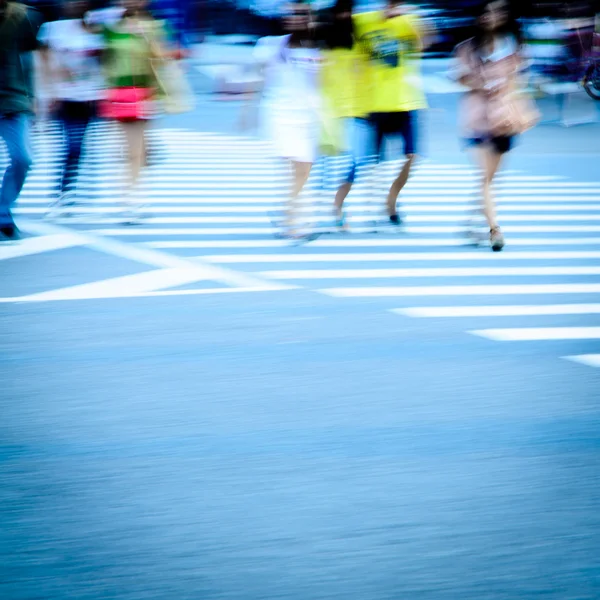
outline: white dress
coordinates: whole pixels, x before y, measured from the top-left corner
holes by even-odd
[[[265,79],[260,108],[260,125],[263,135],[272,142],[275,153],[280,157],[300,162],[314,163],[317,158],[321,131],[321,102],[319,84],[319,75],[321,67],[321,56],[319,50],[312,48],[288,48],[289,36],[261,38],[255,47],[254,56],[263,69]]]

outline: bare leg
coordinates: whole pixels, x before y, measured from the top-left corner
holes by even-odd
[[[390,187],[387,198],[387,209],[389,217],[397,214],[397,210],[396,206],[398,197],[400,193],[408,181],[412,167],[417,157],[415,154],[409,154],[399,174]]]
[[[498,171],[501,164],[503,155],[486,146],[480,146],[475,148],[474,153],[483,175],[482,180],[482,209],[490,230],[496,229],[498,225],[495,202],[492,187],[495,176]]]
[[[128,166],[127,172],[128,192],[131,193],[134,189],[139,179],[142,169],[146,162],[146,150],[145,133],[147,128],[148,122],[143,120],[127,122],[119,123],[126,138]]]
[[[291,161],[293,174],[292,186],[288,204],[286,223],[289,228],[294,229],[297,220],[298,210],[298,201],[301,193],[310,175],[313,164],[305,162]]]

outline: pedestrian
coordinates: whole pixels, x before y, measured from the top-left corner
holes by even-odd
[[[482,173],[482,210],[490,230],[489,237],[493,251],[501,251],[506,243],[498,222],[492,188],[495,177],[501,166],[505,156],[513,146],[515,138],[535,124],[538,114],[533,104],[520,90],[519,75],[523,66],[519,28],[506,0],[487,0],[481,6],[477,16],[475,36],[458,46],[456,52],[455,78],[468,89],[462,101],[460,111],[464,137]]]
[[[261,38],[254,49],[254,57],[262,73],[263,87],[260,93],[259,118],[261,131],[272,143],[274,152],[291,166],[292,182],[284,223],[284,236],[293,239],[304,239],[308,234],[300,228],[298,202],[318,155],[321,130],[321,120],[320,73],[322,57],[315,38],[316,22],[311,8],[307,3],[295,2],[287,7],[283,23],[286,35]]]
[[[32,152],[30,146],[31,125],[34,112],[34,100],[31,53],[38,48],[37,35],[42,22],[42,17],[40,13],[21,4],[0,0],[0,137],[5,141],[10,163],[4,174],[0,195],[0,234],[8,239],[19,239],[19,231],[14,221],[11,210],[21,191],[32,163]]]
[[[116,22],[108,24],[104,29],[105,55],[105,74],[107,82],[106,98],[101,104],[101,115],[117,122],[125,138],[127,152],[126,169],[127,190],[123,202],[126,213],[126,222],[134,221],[141,216],[142,203],[137,198],[137,186],[143,167],[147,165],[148,151],[146,136],[151,120],[157,116],[159,107],[158,102],[163,92],[159,66],[172,58],[166,44],[167,36],[164,23],[154,18],[147,8],[148,0],[123,0],[123,13]]]
[[[343,141],[337,148],[349,151],[351,163],[336,194],[334,206],[334,216],[336,227],[342,230],[347,230],[347,220],[343,208],[345,200],[352,188],[358,169],[366,163],[370,152],[370,144],[371,130],[368,124],[366,102],[367,86],[366,75],[367,65],[359,46],[356,42],[353,21],[353,0],[337,0],[321,33],[325,47],[322,80],[324,101],[332,117],[339,120]]]
[[[66,144],[66,155],[63,167],[58,200],[50,208],[51,215],[74,202],[84,139],[90,125],[97,115],[98,103],[104,93],[104,83],[101,62],[101,58],[104,47],[104,38],[98,33],[93,31],[87,23],[85,17],[90,7],[88,0],[67,0],[64,9],[66,19],[45,23],[40,30],[39,39],[42,46],[42,63],[44,67],[50,114],[56,117],[61,125]]]
[[[386,207],[386,219],[394,226],[401,225],[402,219],[397,209],[398,197],[408,180],[418,154],[418,113],[427,107],[420,72],[421,55],[428,38],[428,29],[422,19],[417,16],[403,0],[388,0],[385,9],[355,15],[354,20],[356,37],[367,62],[366,82],[369,122],[374,134],[374,157],[378,164],[387,159],[384,144],[388,139],[403,138],[405,162],[387,192]]]

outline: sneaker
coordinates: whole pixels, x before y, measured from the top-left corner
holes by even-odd
[[[16,241],[21,239],[21,234],[15,223],[9,223],[4,225],[0,226],[0,233],[7,239],[12,241]]]
[[[505,242],[504,237],[499,227],[496,227],[490,230],[490,241],[491,247],[494,252],[498,252],[502,250],[505,246]]]
[[[402,218],[399,214],[389,215],[389,220],[392,225],[399,226],[403,224],[403,222]]]

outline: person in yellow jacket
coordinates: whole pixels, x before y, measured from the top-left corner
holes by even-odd
[[[357,168],[365,164],[368,158],[371,132],[368,121],[367,94],[367,65],[364,53],[356,43],[352,13],[354,0],[337,0],[332,10],[322,36],[326,49],[323,53],[324,61],[322,72],[322,83],[323,103],[327,113],[326,120],[334,125],[330,128],[334,136],[342,137],[336,149],[349,152],[351,159],[351,166],[336,194],[334,210],[336,225],[343,229],[347,227],[343,209],[343,205],[355,179]]]
[[[397,198],[407,182],[418,152],[418,111],[426,108],[427,104],[420,74],[420,61],[427,34],[424,24],[416,14],[412,14],[402,0],[389,0],[384,10],[354,15],[354,28],[357,45],[366,64],[365,83],[365,109],[369,116],[369,121],[374,133],[374,154],[378,163],[383,158],[384,142],[391,137],[401,137],[404,142],[405,163],[393,182],[387,195],[386,209],[390,224],[400,225],[402,221],[397,211]]]

